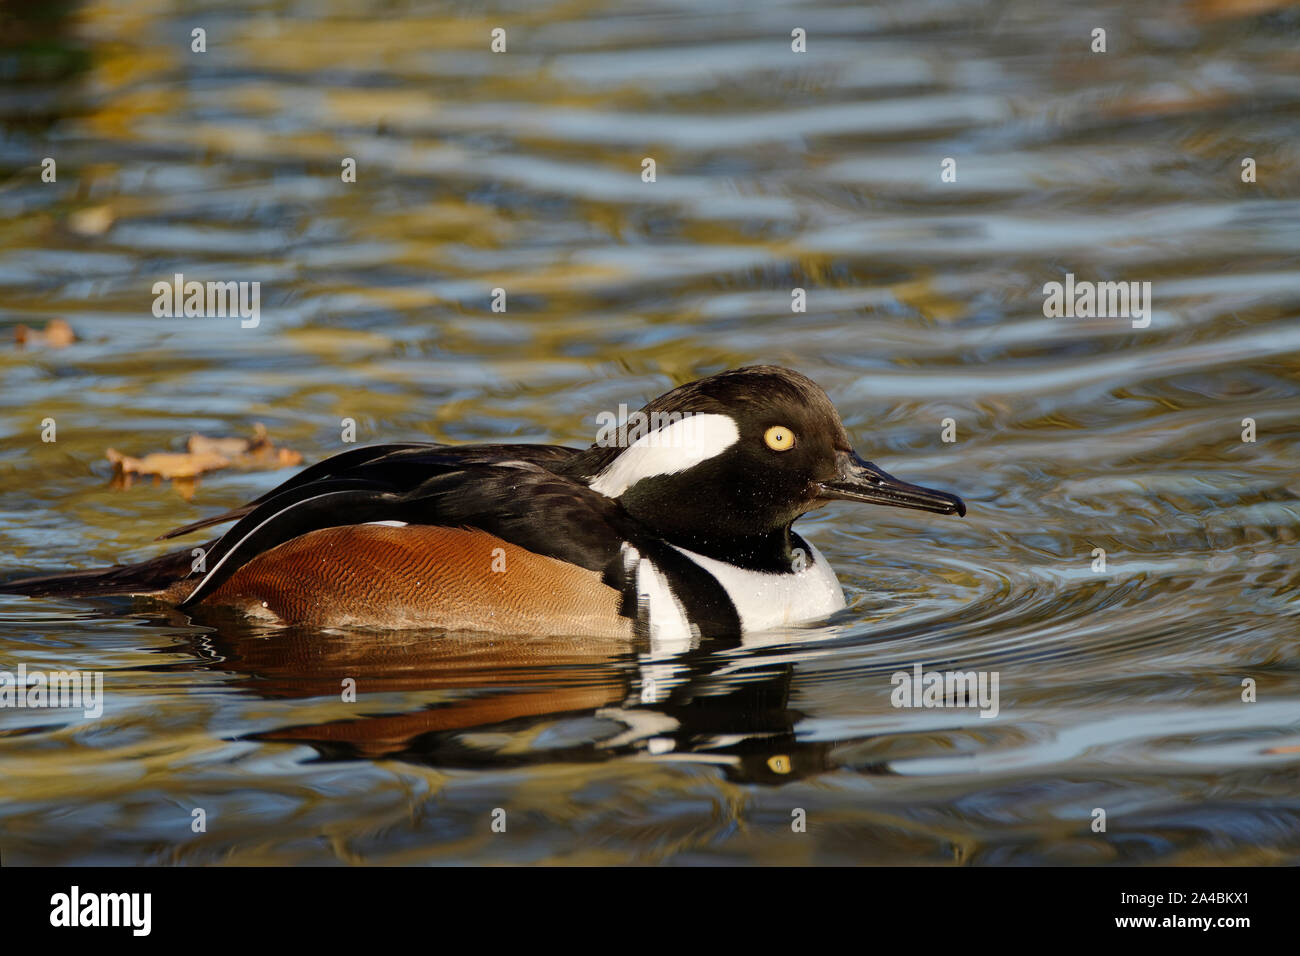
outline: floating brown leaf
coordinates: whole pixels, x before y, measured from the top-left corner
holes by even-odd
[[[198,453],[152,453],[140,458],[130,457],[110,448],[106,452],[106,456],[120,474],[154,475],[166,479],[185,477],[194,477],[205,472],[227,467],[231,464],[231,460],[223,455],[211,452]]]
[[[251,437],[211,437],[194,434],[189,437],[185,452],[171,452],[153,453],[137,458],[125,455],[112,448],[107,449],[106,456],[114,466],[114,487],[124,488],[132,486],[132,476],[152,476],[157,480],[176,480],[180,491],[188,497],[193,494],[193,479],[204,473],[230,467],[246,470],[272,470],[299,465],[303,460],[302,453],[273,445],[264,426],[258,423]]]
[[[43,346],[51,348],[63,348],[77,341],[76,335],[65,320],[56,318],[49,321],[43,331],[31,328],[25,325],[19,325],[14,330],[14,340],[20,346]]]
[[[115,220],[115,214],[109,206],[94,206],[78,210],[72,213],[68,220],[68,226],[74,232],[80,235],[90,237],[100,236],[106,233],[112,226]]]

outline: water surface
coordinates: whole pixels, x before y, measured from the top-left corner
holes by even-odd
[[[798,526],[839,568],[851,606],[826,625],[681,650],[580,641],[277,631],[234,619],[202,622],[126,601],[0,600],[0,668],[103,670],[106,712],[0,710],[0,849],[6,863],[1229,863],[1300,863],[1300,686],[1296,543],[1300,525],[1300,13],[1290,4],[945,2],[880,5],[768,2],[293,5],[268,1],[184,12],[167,3],[60,3],[0,34],[0,334],[65,318],[80,340],[65,349],[0,345],[0,549],[4,573],[91,566],[157,554],[159,532],[260,495],[287,473],[219,471],[187,490],[165,483],[112,488],[105,453],[177,450],[189,434],[242,435],[258,423],[313,462],[342,449],[340,421],[354,418],[359,441],[592,441],[597,415],[722,368],[763,361],[795,366],[827,388],[865,456],[907,479],[962,494],[967,519],[843,506],[807,517]],[[173,276],[262,282],[262,320],[154,318],[152,284]],[[1153,283],[1152,321],[1044,317],[1043,285],[1076,278]],[[914,668],[998,672],[1000,710],[893,708],[891,675]],[[488,52],[493,27],[507,27],[508,53]],[[1096,26],[1108,29],[1108,53],[1088,50]],[[808,31],[808,53],[790,52],[792,28]],[[189,51],[194,26],[207,29],[208,52]],[[45,156],[57,159],[57,183],[39,180]],[[957,159],[957,182],[940,182],[943,158]],[[343,157],[357,161],[357,182],[340,181]],[[44,418],[57,421],[57,443],[39,440]],[[807,312],[791,312],[794,287],[807,290]],[[507,289],[507,311],[492,312],[492,289]],[[339,699],[345,677],[358,681],[356,702]]]

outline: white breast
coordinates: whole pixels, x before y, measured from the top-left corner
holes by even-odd
[[[639,551],[628,542],[623,542],[621,549],[625,570],[635,581],[640,615],[646,623],[652,650],[657,653],[681,653],[689,649],[693,640],[699,636],[699,630],[691,624],[684,608],[673,592],[669,581],[650,559],[642,557]]]
[[[813,621],[826,617],[845,606],[843,591],[833,570],[817,549],[809,543],[810,556],[801,570],[788,574],[767,573],[745,569],[674,546],[681,553],[710,573],[725,589],[737,611],[744,632],[753,632]]]

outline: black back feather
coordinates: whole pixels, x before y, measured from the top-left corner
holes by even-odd
[[[235,513],[239,519],[206,554],[207,571],[180,607],[196,605],[255,557],[300,535],[323,528],[388,520],[437,526],[477,528],[532,552],[590,569],[623,595],[622,613],[639,621],[635,573],[624,564],[623,542],[630,542],[664,572],[693,620],[712,633],[739,634],[739,620],[722,587],[695,564],[645,530],[613,500],[591,490],[582,478],[556,473],[579,452],[559,446],[517,445],[426,445],[384,446],[378,455],[359,448],[320,462]]]

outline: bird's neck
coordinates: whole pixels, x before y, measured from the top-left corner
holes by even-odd
[[[787,525],[768,533],[738,537],[712,535],[693,531],[668,534],[663,538],[673,545],[701,555],[751,570],[773,573],[789,573],[796,570],[799,557],[797,549],[807,550],[801,539]]]

